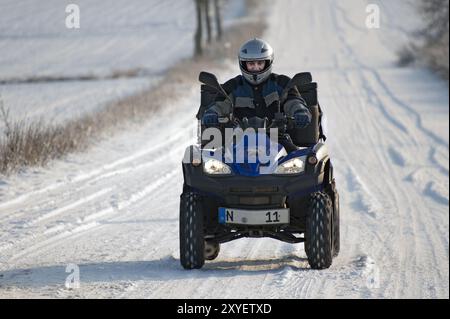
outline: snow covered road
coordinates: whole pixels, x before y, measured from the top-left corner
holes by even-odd
[[[327,133],[341,199],[341,252],[330,269],[319,271],[309,269],[302,244],[291,245],[270,239],[242,239],[222,245],[220,256],[200,270],[184,271],[179,264],[178,237],[178,206],[182,183],[181,160],[184,149],[194,138],[195,126],[194,115],[199,102],[199,87],[185,88],[185,98],[175,103],[169,102],[159,116],[142,127],[99,144],[89,154],[74,154],[46,169],[36,169],[0,181],[0,297],[239,298],[449,298],[449,173],[448,162],[449,98],[447,85],[426,70],[415,68],[399,68],[395,66],[395,51],[404,39],[413,13],[409,1],[380,1],[381,29],[365,28],[366,2],[358,0],[334,1],[330,0],[310,1],[282,0],[274,2],[268,18],[268,29],[265,37],[275,49],[275,72],[291,75],[308,70],[319,84],[319,100],[326,116]],[[66,267],[72,264],[79,266],[80,285],[79,289],[65,289]],[[230,73],[218,75],[221,82],[238,71],[237,66],[230,66]],[[401,19],[395,14],[403,9]]]

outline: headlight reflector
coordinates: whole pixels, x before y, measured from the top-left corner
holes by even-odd
[[[208,159],[204,161],[203,170],[206,174],[214,175],[218,175],[231,174],[231,170],[229,166],[220,161],[213,159]]]
[[[303,172],[305,167],[305,156],[301,156],[303,157],[297,157],[289,160],[281,164],[276,168],[275,173],[276,174],[297,174]]]

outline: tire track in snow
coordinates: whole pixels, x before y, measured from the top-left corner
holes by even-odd
[[[436,230],[438,226],[433,219],[422,212],[430,210],[422,202],[412,201],[410,194],[414,194],[414,191],[407,191],[400,193],[395,189],[397,188],[394,184],[391,188],[393,194],[401,195],[403,196],[396,196],[395,203],[402,203],[403,208],[398,211],[403,211],[407,214],[401,217],[402,225],[401,229],[410,228],[414,229],[412,239],[407,241],[403,240],[404,244],[403,247],[411,246],[411,250],[403,261],[404,266],[402,268],[412,267],[416,270],[401,273],[403,284],[421,281],[416,279],[417,270],[421,269],[423,261],[419,261],[417,257],[424,253],[431,254],[431,258],[427,256],[424,260],[434,259],[433,264],[439,264],[434,250],[429,251],[428,247],[448,247],[448,243],[444,238],[443,233],[436,239]],[[404,296],[410,294],[412,289],[402,288],[401,293],[397,292],[398,296],[402,295]],[[362,70],[361,75],[363,83],[372,83],[364,76],[368,73]],[[424,241],[419,241],[420,234],[424,234],[428,242],[425,246]],[[439,272],[437,281],[435,278],[435,286],[438,286],[442,276]],[[383,141],[386,139],[384,134],[379,134],[379,140]],[[425,271],[421,271],[421,275],[425,277],[430,277]],[[426,134],[422,138],[422,140],[429,140],[430,136]],[[399,181],[404,180],[401,174],[395,179]],[[409,137],[406,136],[403,143],[408,143]],[[433,223],[433,229],[429,229],[430,221]],[[426,163],[428,159],[421,159],[422,163]],[[395,169],[390,169],[391,173],[395,173]],[[422,213],[414,214],[417,211],[421,211]],[[427,281],[431,281],[434,279],[428,278]],[[377,85],[381,79],[378,77]],[[383,132],[382,128],[377,132]],[[440,240],[440,246],[436,243]],[[389,154],[388,159],[393,157]],[[415,154],[417,161],[418,154]],[[425,294],[427,289],[423,289]],[[407,277],[408,275],[416,278]],[[392,161],[398,164],[398,161]],[[399,104],[395,100],[393,102]],[[397,287],[402,287],[399,285]]]
[[[66,211],[80,206],[86,203],[106,194],[113,190],[112,188],[105,188],[90,195],[86,197],[80,199],[67,205],[51,211],[50,212],[40,216],[37,218],[33,220],[28,223],[28,226],[34,225],[38,223],[53,217],[57,216]]]
[[[341,143],[342,139],[336,138],[337,147],[335,149],[338,158],[342,158],[340,170],[347,171],[347,177],[348,187],[347,192],[343,187],[342,180],[339,185],[342,192],[342,198],[355,198],[356,203],[364,203],[376,209],[371,216],[376,218],[372,220],[362,219],[362,216],[354,216],[360,218],[359,222],[363,221],[363,223],[358,225],[360,234],[364,233],[366,238],[370,234],[370,241],[379,242],[383,242],[380,237],[377,230],[377,224],[381,223],[389,217],[385,217],[384,214],[380,214],[380,205],[371,206],[374,200],[379,203],[375,196],[380,193],[381,189],[371,190],[367,190],[360,186],[368,183],[361,182],[364,179],[360,176],[358,180],[354,180],[355,173],[351,173],[357,171],[353,166],[358,164],[354,156],[346,151],[348,149]],[[370,134],[373,130],[367,129],[367,123],[371,123],[370,119],[360,107],[365,104],[363,100],[354,100],[354,94],[347,94],[342,101],[342,88],[338,88],[330,87],[335,91],[334,95],[336,100],[340,95],[342,104],[350,108],[355,117],[359,118],[361,123],[366,123],[366,127],[359,127],[357,130],[360,134],[357,139],[365,140],[367,145],[378,145],[378,139]],[[381,164],[380,170],[388,171],[388,167],[382,153],[375,150],[374,154],[377,158],[377,163]],[[346,256],[350,254],[361,254],[355,248],[362,249],[355,246],[352,251],[344,250],[340,253]],[[393,256],[395,253],[386,246],[384,253]],[[342,213],[343,221],[343,227],[345,224],[345,205]],[[365,247],[363,249],[368,251],[362,241],[359,246]],[[356,83],[350,87],[360,87]],[[345,142],[351,144],[355,142],[350,140]],[[340,80],[334,80],[335,83],[340,83]],[[376,186],[378,183],[371,183],[372,186]],[[398,232],[387,232],[395,235]],[[397,205],[392,209],[397,210]],[[397,203],[391,200],[390,203]],[[348,180],[348,176],[350,176],[351,180]],[[382,198],[384,201],[388,198]],[[347,241],[344,239],[343,244]],[[356,186],[353,182],[357,182]],[[355,165],[350,164],[355,162]],[[353,233],[352,237],[356,236]],[[374,249],[374,246],[369,249]],[[354,209],[359,207],[354,207]]]
[[[29,222],[24,221],[22,228],[32,232],[32,236],[36,232],[29,227],[37,226],[44,221],[58,217],[62,214],[67,213],[76,208],[82,207],[82,205],[92,201],[92,200],[108,194],[113,189],[109,187],[110,183],[106,183],[104,186],[100,186],[101,190],[99,191],[95,191],[98,187],[93,188],[96,193],[86,196],[88,197],[76,195],[75,198],[82,198],[74,202],[70,199],[80,190],[84,190],[85,186],[68,193],[70,194],[69,203],[64,205],[62,201],[61,201],[55,206],[60,208],[53,209],[49,212],[39,216]],[[103,205],[101,201],[102,206],[108,206],[100,211],[89,215],[79,217],[77,222],[78,224],[99,218],[97,217],[105,216],[112,214],[117,207],[112,207],[111,198],[107,197]],[[122,174],[140,169],[151,168],[155,163],[150,161],[140,165],[138,165],[120,172]],[[166,156],[154,159],[159,162],[167,162],[166,158],[172,156],[173,152],[176,152],[182,149],[182,145],[174,148],[173,147],[171,152],[164,154]],[[43,210],[45,211],[47,206],[55,207],[54,201],[49,201],[37,206],[36,211],[39,212]],[[13,248],[16,244],[9,242],[0,246],[0,251],[4,251]],[[56,225],[54,229],[47,232],[48,229],[42,232],[48,234],[68,227],[66,226]],[[4,233],[7,239],[8,233],[6,228]],[[23,242],[20,238],[15,240],[16,241]],[[16,232],[14,228],[9,231]],[[92,203],[94,204],[98,207],[98,203]],[[59,196],[65,200],[64,196]]]
[[[348,42],[346,37],[343,33],[344,29],[340,27],[335,16],[335,24],[337,27],[338,33],[337,33],[345,49],[348,53],[348,57],[359,67],[359,71],[362,70],[371,74],[371,75],[376,81],[378,85],[385,94],[394,104],[403,109],[409,114],[415,118],[415,125],[418,130],[438,144],[443,147],[448,147],[448,143],[443,139],[435,134],[423,125],[421,114],[397,97],[391,89],[386,84],[382,79],[378,70],[361,62]],[[392,118],[385,108],[383,103],[378,103],[387,119],[397,126],[400,129],[406,133],[409,133],[405,126],[395,120],[395,118]],[[341,8],[339,11],[338,5],[333,2],[335,8],[335,12],[340,11],[344,21],[352,28],[355,28],[345,16],[345,11]],[[380,94],[376,90],[373,90],[368,86],[364,87],[372,92],[372,96],[376,97]]]
[[[108,179],[103,185],[91,185],[101,180],[113,177],[120,178],[120,175],[127,174],[141,170],[151,168],[158,163],[168,162],[167,159],[172,157],[176,154],[181,157],[178,153],[182,153],[183,145],[178,145],[167,152],[164,152],[162,157],[158,157],[152,156],[151,160],[145,161],[145,157],[140,159],[145,163],[131,166],[127,168],[115,170],[112,172],[106,173],[97,177],[88,184],[87,183],[63,193],[58,193],[58,201],[56,205],[54,200],[48,200],[51,195],[41,199],[45,201],[37,205],[32,209],[27,211],[26,217],[29,218],[29,215],[33,213],[37,214],[42,211],[51,211],[41,216],[37,216],[31,223],[24,220],[22,228],[26,229],[38,223],[38,221],[45,220],[59,215],[81,205],[85,202],[87,202],[96,197],[107,194],[103,190],[97,191],[98,188],[109,188],[109,184]],[[17,214],[11,213],[13,214],[5,214],[7,218],[3,219],[4,226],[8,220],[14,220],[16,225],[18,220]],[[93,192],[99,196],[87,195],[87,199],[83,199],[73,202],[72,198],[84,198],[86,192],[91,193]],[[11,247],[11,243],[2,246],[6,247]],[[9,231],[17,232],[14,228]],[[68,199],[69,203],[63,203]],[[57,207],[64,207],[54,209],[55,205]],[[5,228],[5,236],[8,234]],[[101,212],[105,215],[108,212]]]
[[[368,83],[374,83],[366,79],[365,74],[368,74],[367,71],[374,76],[381,88],[392,101],[394,103],[401,107],[402,107],[409,111],[410,107],[405,107],[406,105],[396,98],[392,93],[382,81],[378,72],[372,68],[367,67],[362,64],[357,60],[356,55],[352,52],[351,48],[345,41],[345,36],[340,36],[341,39],[344,45],[346,45],[348,52],[353,59],[360,67],[360,73],[363,80],[360,82],[364,83],[364,87],[369,92],[369,96],[376,96],[376,89],[369,89]],[[440,144],[444,141],[440,139],[437,140],[435,136],[428,131],[422,127],[422,125],[419,114],[415,112],[416,118],[415,123],[419,130],[423,132],[425,136],[425,139],[430,138]],[[408,195],[406,193],[411,208],[402,207],[404,212],[405,210],[408,216],[408,217],[403,216],[402,218],[410,221],[416,219],[416,216],[411,213],[416,207],[417,203],[412,204]],[[414,260],[417,254],[423,251],[423,250],[417,248],[417,243],[415,243],[412,248],[414,253],[408,253],[408,258],[403,258],[402,264],[404,264],[406,269],[406,263]],[[405,272],[402,273],[403,278],[402,278],[401,282],[406,283],[410,282],[412,278],[405,278]],[[427,237],[433,242],[437,242],[431,239],[432,232],[426,230]],[[400,202],[404,205],[404,201],[397,197],[395,202]],[[428,224],[426,220],[422,220],[421,225]],[[377,105],[382,106],[384,105],[379,99]],[[417,222],[413,222],[413,227],[417,228]],[[415,276],[415,272],[413,270],[409,276]],[[416,269],[418,266],[416,261],[414,265]],[[416,230],[415,233],[420,235],[420,232]],[[416,236],[413,236],[415,242],[417,241]],[[395,192],[395,187],[391,189]],[[400,284],[397,284],[397,287],[400,287]],[[402,291],[403,293],[407,293],[407,291]],[[381,133],[379,137],[383,137]],[[407,243],[404,247],[408,247]],[[421,214],[420,213],[420,217],[423,218]],[[437,262],[436,258],[433,259]],[[416,281],[414,278],[412,281]],[[438,284],[438,280],[436,283]]]
[[[131,194],[129,199],[119,203],[117,209],[112,207],[106,208],[102,211],[94,213],[85,217],[84,220],[90,222],[75,227],[73,229],[64,231],[64,233],[55,235],[49,238],[32,245],[9,258],[9,262],[17,262],[21,257],[25,256],[28,258],[40,254],[45,251],[53,248],[53,244],[60,245],[76,235],[84,234],[94,228],[106,226],[98,223],[98,217],[104,217],[105,215],[114,213],[118,215],[122,211],[141,200],[152,192],[157,189],[168,180],[172,178],[178,171],[171,171],[163,176],[161,179],[137,192]],[[123,217],[128,214],[120,214],[119,217]],[[24,240],[25,242],[31,240],[28,238]]]
[[[186,131],[188,131],[189,127],[185,127],[185,129],[163,141],[155,145],[148,149],[141,150],[123,158],[117,160],[109,164],[104,165],[99,168],[86,173],[82,173],[65,181],[53,183],[43,188],[20,195],[13,199],[0,203],[0,210],[3,210],[11,206],[23,203],[25,201],[33,197],[41,195],[50,191],[56,190],[62,187],[68,187],[72,184],[84,182],[88,182],[92,179],[96,181],[113,176],[115,173],[122,174],[132,171],[133,168],[110,170],[122,165],[127,164],[133,161],[142,158],[142,157],[156,153],[164,153],[161,151],[169,149],[170,145],[186,135]]]

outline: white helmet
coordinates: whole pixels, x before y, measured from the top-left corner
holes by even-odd
[[[254,85],[260,84],[264,81],[270,76],[272,69],[272,65],[274,57],[273,49],[266,41],[256,38],[248,41],[241,46],[238,57],[239,59],[239,64],[243,77],[249,82]],[[258,72],[252,72],[248,71],[246,65],[245,61],[260,61],[262,60],[266,61],[265,66],[263,70]]]

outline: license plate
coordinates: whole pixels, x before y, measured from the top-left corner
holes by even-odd
[[[255,225],[262,225],[285,224],[289,224],[289,209],[285,208],[265,210],[247,210],[219,207],[219,224],[232,224]]]

